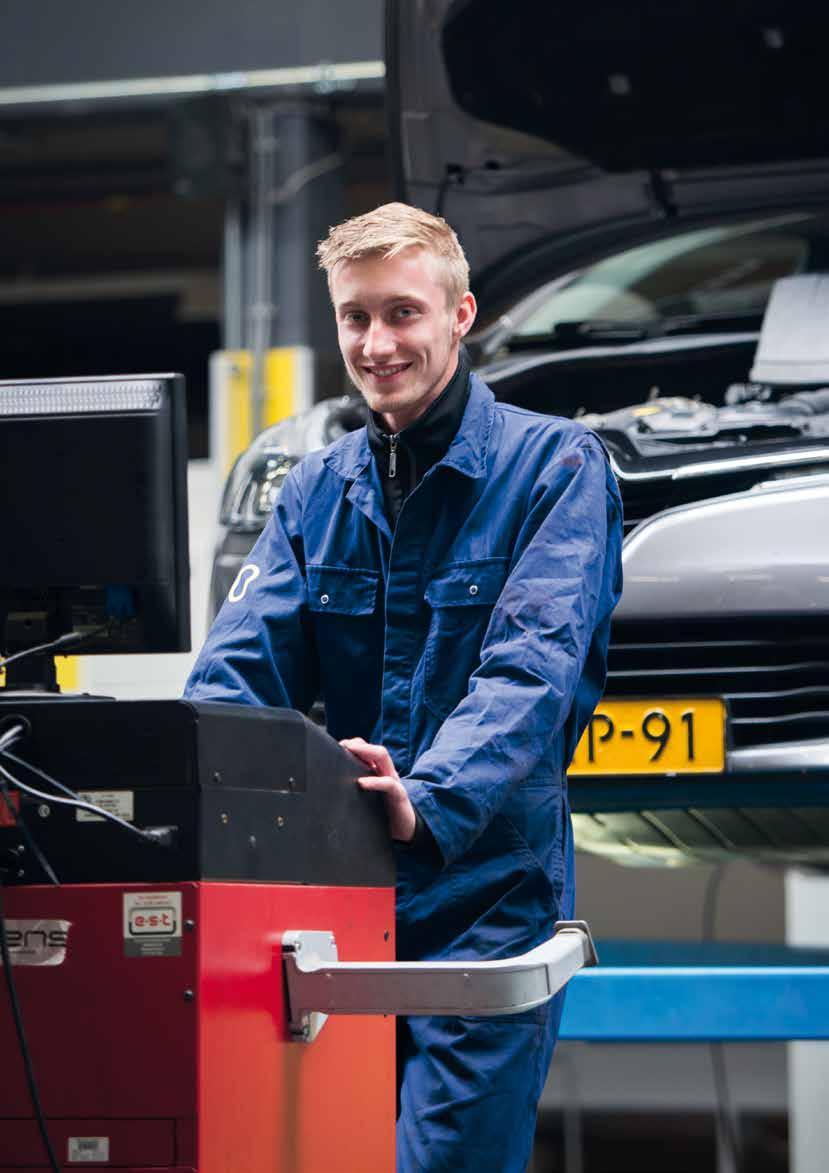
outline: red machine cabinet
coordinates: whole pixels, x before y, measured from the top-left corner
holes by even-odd
[[[341,958],[386,961],[394,959],[394,889],[203,881],[165,884],[81,884],[56,887],[36,885],[7,889],[4,898],[7,921],[69,921],[65,954],[57,964],[14,964],[14,975],[52,1144],[64,1171],[93,1166],[142,1173],[392,1173],[394,1165],[395,1089],[394,1018],[336,1016],[310,1045],[294,1041],[288,1033],[280,940],[287,929],[333,930]],[[33,1116],[11,1016],[5,998],[0,1005],[1,1098],[0,1103],[0,1173],[32,1173],[50,1168]],[[155,924],[146,923],[152,901],[168,912]]]

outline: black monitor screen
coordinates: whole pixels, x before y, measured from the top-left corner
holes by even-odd
[[[167,374],[12,382],[0,382],[0,453],[2,510],[0,564],[0,648],[5,656],[71,632],[87,633],[78,653],[176,652],[189,650],[189,580],[187,539],[185,391],[182,376]]]

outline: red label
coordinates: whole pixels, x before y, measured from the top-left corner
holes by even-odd
[[[176,928],[175,914],[172,908],[165,906],[149,906],[145,908],[135,908],[130,911],[129,918],[129,929],[132,936],[149,935],[174,935]]]
[[[18,792],[14,791],[4,790],[0,796],[0,827],[13,827],[16,823],[16,816],[19,812],[20,806],[20,796]],[[9,808],[9,801],[15,813],[14,816]]]

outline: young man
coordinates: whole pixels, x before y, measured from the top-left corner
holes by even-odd
[[[328,276],[343,358],[350,376],[371,410],[368,426],[303,459],[287,478],[274,514],[241,573],[247,588],[230,593],[188,682],[189,697],[308,708],[321,690],[330,732],[367,765],[363,786],[383,791],[398,862],[397,939],[400,959],[498,958],[528,950],[550,936],[554,922],[573,915],[573,851],[564,770],[603,688],[610,616],[620,592],[621,510],[618,492],[600,441],[577,423],[497,404],[490,390],[469,370],[460,345],[476,318],[467,265],[455,235],[443,220],[402,204],[390,204],[334,227],[317,251]],[[561,1013],[561,997],[532,1012],[506,1018],[413,1018],[401,1024],[397,1171],[524,1171],[531,1148],[537,1102],[546,1076]]]

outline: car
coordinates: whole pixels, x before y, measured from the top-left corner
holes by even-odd
[[[577,9],[562,9],[554,34],[525,37],[544,7],[525,0],[511,6],[509,22],[495,2],[433,0],[423,21],[421,7],[391,0],[387,6],[387,75],[394,174],[398,197],[444,215],[455,226],[470,260],[481,326],[467,341],[471,360],[498,398],[536,411],[580,418],[600,436],[610,455],[625,503],[624,594],[614,617],[606,693],[570,765],[570,791],[578,846],[627,864],[669,864],[737,858],[829,865],[829,334],[829,100],[811,80],[808,46],[823,18],[796,4],[777,25],[736,6],[653,6],[647,33],[624,34],[625,6],[605,6],[606,21],[590,21]],[[365,422],[363,401],[348,394],[270,428],[240,457],[226,484],[212,591],[217,608],[275,504],[284,475],[303,455]],[[704,79],[689,75],[691,61],[706,60]]]

